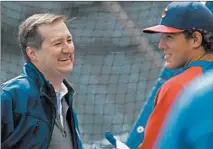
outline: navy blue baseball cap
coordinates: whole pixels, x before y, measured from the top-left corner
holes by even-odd
[[[195,28],[196,29],[202,29],[213,33],[213,16],[211,12],[206,6],[199,2],[172,2],[163,11],[159,25],[154,26],[146,28],[142,31],[145,33],[177,33],[181,32]]]

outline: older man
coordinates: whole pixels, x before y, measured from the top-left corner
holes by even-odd
[[[75,91],[70,83],[64,78],[73,70],[74,56],[74,49],[73,38],[65,23],[66,21],[66,17],[62,15],[58,15],[49,13],[43,14],[35,14],[26,19],[19,27],[19,37],[21,48],[25,58],[26,62],[20,75],[2,84],[1,101],[1,145],[2,149],[34,149],[32,148],[39,149],[81,149],[82,146],[79,135],[78,122],[77,117],[72,107],[73,97]]]

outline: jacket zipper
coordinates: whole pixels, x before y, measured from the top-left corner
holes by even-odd
[[[72,109],[70,109],[71,111],[71,127],[70,125],[71,129],[70,127],[72,134],[73,145],[74,149],[78,149],[77,135],[76,133],[77,133],[75,129],[76,127],[75,128],[75,124],[74,120],[75,122],[73,114]]]
[[[49,145],[53,131],[54,126],[55,122],[56,114],[56,108],[54,104],[51,100],[48,95],[45,95],[47,94],[42,91],[42,93],[44,96],[45,97],[49,100],[54,110],[53,115],[53,117],[51,123],[50,133],[48,137],[48,142],[47,146],[49,146]]]
[[[77,134],[76,129],[74,116],[72,108],[72,100],[73,99],[69,100],[70,104],[70,115],[71,113],[70,118],[71,116],[70,124],[71,124],[70,128],[72,133],[72,137],[73,147],[74,149],[78,149],[78,145]],[[69,97],[68,97],[69,99],[71,98]]]
[[[71,104],[69,108],[70,108],[71,116],[70,114],[71,118],[71,127],[70,125],[72,140],[74,149],[78,149],[77,136],[76,138],[77,134],[75,133],[77,133],[75,129],[75,122],[74,122],[75,120],[73,115],[72,106],[72,101]],[[54,104],[51,100],[47,94],[42,91],[41,93],[50,101],[52,106],[54,110],[53,115],[54,113],[53,117],[54,117],[52,120],[51,131],[50,135],[48,137],[48,142],[47,146],[49,146],[49,145],[53,131],[54,126],[55,124],[56,112],[56,108]]]

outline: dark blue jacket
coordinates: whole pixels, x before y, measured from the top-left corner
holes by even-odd
[[[32,63],[26,63],[21,74],[15,78],[10,80],[5,83],[1,85],[2,92],[1,93],[1,149],[45,149],[48,147],[52,134],[55,122],[56,114],[56,96],[55,91],[53,87],[49,81],[44,78],[44,77]],[[77,116],[72,107],[73,94],[75,93],[74,89],[71,86],[65,79],[63,82],[68,89],[68,93],[64,96],[69,105],[68,113],[67,117],[69,124],[71,132],[74,149],[83,149],[82,144],[80,139],[79,132]]]

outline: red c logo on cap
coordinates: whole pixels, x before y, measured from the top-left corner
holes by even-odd
[[[168,12],[168,8],[165,8],[162,13],[161,17],[164,18],[166,15],[167,10]]]

